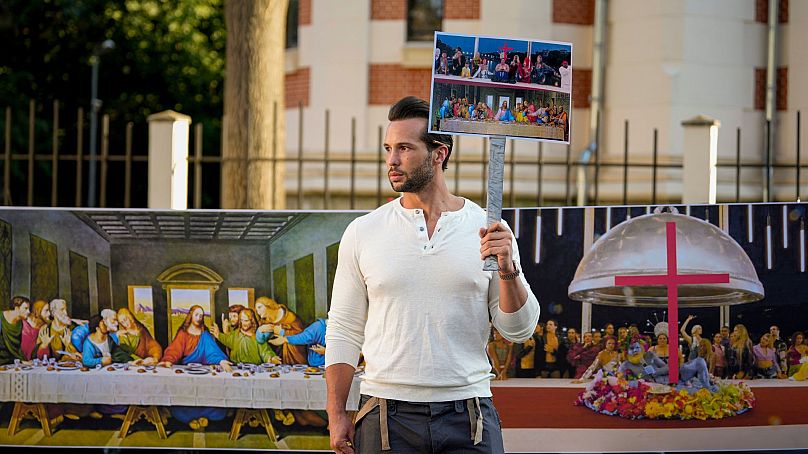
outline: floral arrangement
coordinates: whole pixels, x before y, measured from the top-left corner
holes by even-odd
[[[749,387],[744,383],[734,384],[723,382],[718,382],[718,391],[714,393],[704,388],[695,391],[691,388],[679,389],[642,380],[626,380],[623,376],[610,374],[605,376],[600,372],[578,397],[575,404],[585,406],[597,412],[609,415],[616,415],[630,419],[719,419],[737,415],[752,409],[755,404],[755,397]]]

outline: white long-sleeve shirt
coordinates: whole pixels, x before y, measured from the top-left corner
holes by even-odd
[[[491,396],[490,388],[491,370],[486,353],[490,321],[509,341],[522,342],[532,335],[539,317],[539,305],[523,275],[519,277],[527,290],[527,301],[517,312],[505,313],[499,309],[499,273],[482,271],[478,230],[486,224],[486,212],[468,199],[459,211],[443,213],[429,239],[423,210],[405,209],[397,199],[372,212],[354,220],[343,234],[333,289],[327,334],[326,366],[339,363],[357,365],[361,351],[366,359],[365,375],[361,387],[361,393],[383,398],[409,401],[432,402]],[[519,252],[514,239],[513,256],[518,264]]]

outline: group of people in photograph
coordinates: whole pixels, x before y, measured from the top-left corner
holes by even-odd
[[[494,121],[553,126],[566,128],[568,121],[568,114],[563,105],[556,105],[550,102],[532,101],[526,100],[516,103],[511,110],[506,99],[501,104],[495,112],[486,102],[471,100],[465,97],[459,99],[452,94],[452,98],[445,98],[438,112],[438,118],[442,119],[449,118],[455,118],[480,121]]]
[[[599,371],[614,373],[627,358],[627,350],[630,343],[639,341],[643,348],[654,353],[661,360],[667,364],[669,356],[669,341],[667,332],[657,332],[654,340],[648,335],[641,333],[635,324],[615,328],[615,324],[609,323],[599,330],[586,331],[581,335],[576,328],[559,329],[558,321],[552,319],[538,324],[533,336],[522,344],[512,344],[493,329],[488,349],[493,374],[498,381],[510,378],[570,378],[580,382],[590,379]],[[735,324],[731,331],[729,326],[723,326],[711,336],[706,336],[701,325],[688,326],[695,317],[690,316],[681,324],[679,340],[679,365],[698,358],[703,358],[711,375],[716,378],[741,380],[760,379],[779,379],[804,380],[808,377],[808,345],[804,332],[798,330],[787,339],[782,338],[778,325],[772,325],[767,332],[751,336],[744,324]]]
[[[509,56],[504,52],[500,52],[498,56],[481,56],[480,52],[475,52],[473,58],[469,59],[464,55],[461,47],[456,47],[450,55],[439,48],[435,49],[434,73],[441,75],[451,75],[471,79],[486,79],[494,82],[534,84],[559,87],[564,91],[570,92],[572,83],[572,67],[568,61],[564,60],[556,67],[551,66],[544,62],[544,58],[540,52],[533,56],[514,54]]]
[[[171,341],[165,347],[157,342],[149,331],[128,308],[104,309],[88,320],[73,319],[68,314],[67,302],[63,299],[30,301],[26,296],[14,296],[11,301],[11,307],[0,315],[0,366],[29,364],[51,358],[61,363],[72,361],[87,369],[123,364],[138,367],[170,367],[174,365],[200,364],[217,367],[220,372],[232,372],[235,365],[300,364],[315,367],[324,366],[326,319],[318,319],[306,327],[301,319],[286,306],[268,297],[256,298],[253,308],[236,305],[230,306],[227,314],[222,316],[221,327],[207,318],[205,310],[199,305],[192,306]],[[196,430],[206,427],[209,420],[221,420],[231,412],[226,408],[176,407],[170,409],[171,415]],[[122,419],[126,406],[64,405],[62,414],[71,420],[86,416],[101,418],[104,413]],[[296,423],[325,428],[326,420],[315,412],[275,410],[275,418],[287,426]]]

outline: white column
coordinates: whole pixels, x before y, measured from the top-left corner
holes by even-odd
[[[148,207],[154,209],[187,209],[189,134],[191,117],[171,110],[167,110],[149,116],[147,120],[149,124],[148,197]]]
[[[681,123],[684,128],[683,155],[683,187],[682,204],[698,204],[705,203],[714,204],[716,200],[716,170],[719,121],[703,115],[699,115]]]

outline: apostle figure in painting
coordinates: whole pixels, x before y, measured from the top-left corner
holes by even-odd
[[[100,314],[105,322],[105,325],[113,342],[119,344],[117,334],[118,326],[117,313],[111,309],[103,309]],[[92,332],[89,327],[89,324],[83,324],[73,329],[71,337],[71,341],[76,349],[80,352],[83,352],[84,341]]]
[[[62,299],[54,299],[49,304],[52,320],[50,324],[41,328],[39,333],[38,348],[38,356],[41,358],[46,355],[51,358],[55,358],[59,361],[68,360],[81,360],[78,350],[74,346],[71,341],[72,330],[75,325],[67,313],[67,302]]]
[[[226,319],[223,313],[222,320],[222,331],[226,333],[239,329],[239,314],[245,307],[239,304],[236,304],[229,306],[227,315]]]
[[[21,348],[23,359],[29,361],[37,357],[39,336],[40,330],[50,322],[51,316],[49,305],[45,300],[37,300],[32,304],[32,309],[22,323],[23,324],[21,342]]]
[[[238,313],[239,319],[239,324],[238,329],[228,332],[220,332],[217,325],[213,324],[211,327],[211,334],[220,342],[229,349],[231,362],[236,363],[261,364],[266,363],[273,363],[278,364],[282,361],[265,341],[261,342],[256,338],[256,331],[258,324],[254,311],[248,308],[244,308]]]
[[[272,345],[279,346],[287,344],[304,346],[308,346],[308,365],[314,367],[324,366],[325,362],[325,339],[327,319],[323,318],[319,318],[299,334],[288,336],[279,335],[275,338],[269,341]]]
[[[268,297],[261,297],[256,300],[255,304],[260,326],[269,324],[274,331],[276,325],[281,328],[280,335],[285,336],[295,335],[301,333],[304,329],[304,325],[297,315],[285,306]],[[305,346],[297,346],[286,343],[282,345],[280,353],[283,364],[304,364],[307,360],[306,350]]]
[[[166,367],[170,367],[174,364],[200,363],[206,365],[220,365],[226,372],[232,372],[231,364],[224,353],[218,346],[214,338],[208,330],[204,322],[205,313],[202,307],[194,304],[190,309],[184,321],[170,345],[165,350],[159,365]],[[207,426],[209,420],[220,420],[225,418],[227,414],[227,408],[213,408],[172,406],[171,411],[172,415],[180,421],[187,424],[194,430],[198,430]]]
[[[154,365],[160,360],[163,354],[163,350],[159,343],[153,338],[146,327],[139,321],[135,317],[128,308],[120,308],[117,313],[117,318],[120,326],[117,333],[121,349],[127,352],[130,356],[135,365]]]
[[[21,342],[23,325],[22,320],[27,318],[30,312],[30,300],[22,296],[16,296],[12,298],[12,308],[3,312],[0,318],[0,364],[7,364],[11,363],[16,359],[23,360],[23,355],[21,349]]]
[[[99,366],[108,366],[114,362],[116,363],[129,362],[130,356],[120,348],[118,344],[112,339],[107,320],[100,315],[96,315],[89,320],[88,327],[90,333],[86,338],[82,350],[82,362],[85,367],[91,368]],[[99,413],[111,415],[119,419],[123,419],[123,415],[127,410],[127,406],[115,405],[96,405],[95,408]]]

